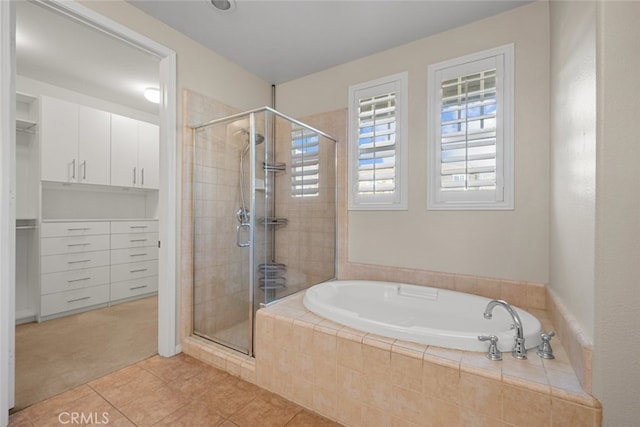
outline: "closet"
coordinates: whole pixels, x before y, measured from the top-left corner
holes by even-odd
[[[41,321],[157,293],[158,273],[158,154],[159,134],[157,125],[65,99],[44,95],[31,96],[19,94],[17,98],[17,163],[16,322]]]

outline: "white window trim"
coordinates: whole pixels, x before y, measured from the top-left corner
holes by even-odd
[[[349,134],[348,165],[349,176],[348,205],[348,210],[408,210],[408,72],[404,72],[358,84],[349,87]],[[357,165],[358,153],[358,115],[359,99],[375,96],[382,93],[390,88],[396,92],[396,131],[395,140],[396,159],[395,194],[391,197],[376,198],[372,197],[363,198],[358,196],[356,189],[358,184],[358,169]]]
[[[514,44],[509,44],[494,48],[428,66],[428,135],[427,209],[432,210],[514,210],[514,176],[513,172],[514,132],[513,128],[514,114]],[[464,192],[458,200],[443,200],[440,196],[440,132],[441,110],[440,87],[441,81],[452,76],[443,77],[447,70],[454,67],[459,69],[467,64],[473,68],[473,63],[494,58],[502,65],[502,76],[497,76],[496,84],[499,92],[501,113],[497,116],[497,180],[498,188],[495,199],[490,201],[480,200],[474,192]]]

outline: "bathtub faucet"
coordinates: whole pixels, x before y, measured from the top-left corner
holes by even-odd
[[[513,357],[519,359],[526,359],[526,354],[525,341],[522,323],[520,317],[510,304],[503,300],[491,300],[488,304],[483,315],[485,319],[492,319],[492,312],[495,306],[501,306],[505,308],[512,318],[514,323],[514,327],[516,330],[516,334],[512,354]]]

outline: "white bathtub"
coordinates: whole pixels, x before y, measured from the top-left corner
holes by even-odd
[[[318,315],[353,328],[384,336],[436,346],[462,350],[483,352],[487,351],[488,343],[477,340],[479,335],[496,335],[499,339],[498,346],[501,351],[508,352],[512,350],[515,332],[512,328],[513,320],[504,307],[496,306],[493,310],[493,319],[487,320],[482,316],[490,299],[484,297],[453,291],[421,286],[387,282],[348,280],[326,282],[307,289],[303,301],[306,308]],[[522,322],[526,348],[533,348],[541,344],[541,323],[536,317],[521,309],[514,307]]]

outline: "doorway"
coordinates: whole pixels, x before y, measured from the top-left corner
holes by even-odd
[[[176,59],[173,51],[110,20],[77,3],[53,1],[39,4],[76,22],[81,23],[139,49],[157,58],[162,102],[159,108],[160,138],[160,187],[158,197],[158,218],[160,222],[159,237],[158,308],[158,353],[164,357],[178,353],[176,334],[176,200],[177,166],[176,151]],[[2,24],[1,44],[2,62],[2,85],[0,89],[2,106],[2,149],[0,157],[3,166],[0,181],[2,189],[2,199],[10,203],[4,203],[0,212],[1,253],[0,274],[2,278],[2,321],[3,327],[0,331],[0,355],[2,382],[0,411],[2,424],[6,424],[8,409],[13,406],[14,366],[15,272],[16,170],[15,111],[15,68],[16,59],[12,44],[15,28],[15,2],[2,2],[0,13]]]

